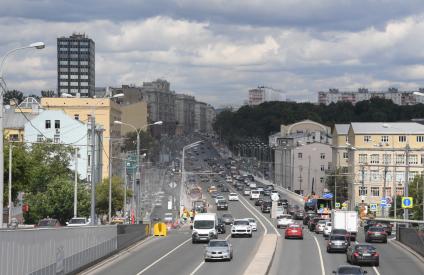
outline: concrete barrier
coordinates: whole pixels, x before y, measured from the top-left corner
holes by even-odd
[[[267,274],[270,268],[274,255],[276,248],[278,237],[276,234],[265,234],[262,238],[260,245],[254,257],[246,269],[243,275],[263,275]]]
[[[150,235],[150,224],[132,224],[134,225],[126,224],[119,224],[121,225],[117,225],[117,250],[119,251],[126,248],[135,243],[144,239],[148,236]]]
[[[398,227],[397,230],[397,240],[403,244],[407,246],[423,257],[424,257],[424,230],[415,228],[406,228]]]

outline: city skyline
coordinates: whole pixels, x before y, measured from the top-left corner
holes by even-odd
[[[317,91],[335,87],[350,90],[365,87],[375,90],[385,90],[393,86],[405,91],[423,87],[424,68],[420,51],[424,42],[419,35],[424,28],[424,6],[418,1],[409,1],[408,6],[386,0],[384,7],[375,1],[363,1],[359,4],[354,1],[322,1],[318,4],[312,1],[268,1],[267,6],[254,1],[243,1],[243,10],[239,1],[230,1],[224,7],[221,1],[202,1],[202,3],[187,1],[156,1],[152,3],[124,1],[117,4],[112,1],[91,1],[81,9],[82,1],[63,2],[53,1],[14,1],[6,4],[0,13],[1,31],[10,35],[0,38],[0,51],[5,52],[11,48],[37,41],[44,41],[47,47],[42,53],[26,52],[9,60],[4,74],[10,89],[17,89],[29,94],[45,89],[56,90],[56,38],[63,36],[68,36],[75,32],[84,33],[96,42],[96,86],[102,87],[109,86],[115,87],[125,84],[139,85],[144,81],[151,81],[159,78],[168,80],[176,92],[190,94],[217,107],[224,105],[241,105],[248,97],[248,90],[263,85],[287,91],[287,98],[292,100],[317,102]]]

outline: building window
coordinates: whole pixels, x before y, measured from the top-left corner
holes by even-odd
[[[379,164],[379,155],[377,154],[372,154],[370,157],[370,163],[373,164]]]
[[[64,74],[61,74],[59,78],[62,79],[68,79],[68,75]]]
[[[84,74],[81,74],[80,77],[80,79],[88,79],[88,75]]]
[[[302,153],[298,153],[298,158],[301,159],[302,159],[303,155]]]
[[[405,155],[401,154],[402,155],[396,155],[396,164],[405,164]]]
[[[77,73],[78,72],[78,68],[70,68],[70,72]]]
[[[421,143],[424,142],[424,136],[417,136],[416,139],[416,141]]]
[[[416,155],[409,155],[409,164],[418,164],[418,156]]]
[[[61,72],[68,72],[68,68],[66,67],[60,67],[59,70]]]
[[[9,137],[9,141],[18,141],[19,139],[19,135],[17,134],[10,134]]]
[[[424,155],[421,155],[421,164],[424,164]]]
[[[379,187],[371,187],[371,196],[375,197],[379,197],[380,195],[380,191]]]
[[[371,142],[371,136],[367,135],[365,136],[364,137],[364,142],[367,143]]]
[[[323,184],[324,182],[324,177],[320,177],[320,183]]]
[[[88,162],[87,166],[90,167],[91,165],[91,155],[88,155],[88,157],[87,162]]]
[[[60,135],[56,134],[54,136],[53,142],[56,143],[60,143]]]
[[[70,65],[73,66],[78,66],[78,61],[70,61]]]
[[[49,120],[45,120],[45,127],[46,129],[50,129],[51,127],[51,121]]]
[[[321,165],[320,168],[321,171],[325,171],[325,165]]]
[[[386,197],[391,197],[392,196],[391,187],[386,187],[386,189],[385,193]]]
[[[80,82],[80,86],[88,86],[88,82]]]
[[[344,159],[348,159],[348,153],[347,152],[343,152],[343,157]]]
[[[404,135],[400,136],[399,137],[399,142],[406,142],[406,136]]]
[[[87,66],[88,65],[88,61],[80,61],[80,65]]]
[[[404,188],[402,187],[396,187],[396,194],[399,196],[403,196],[404,192]]]
[[[78,86],[78,82],[70,82],[70,86]]]
[[[389,154],[383,154],[383,164],[389,165],[390,163],[391,165],[391,155]]]
[[[358,190],[359,192],[359,196],[366,196],[367,194],[367,187],[364,187],[360,186]]]
[[[367,163],[367,155],[365,154],[359,154],[359,162],[360,164],[364,164]]]
[[[387,136],[381,136],[381,142],[387,143],[389,141],[389,137]]]
[[[345,138],[345,142],[348,143],[349,141],[349,139],[347,135]]]
[[[91,183],[91,176],[89,173],[87,176],[87,181]]]
[[[79,114],[74,114],[74,118],[75,120],[79,120]]]
[[[59,65],[68,65],[68,61],[64,60],[60,60],[59,63]]]
[[[39,134],[38,136],[37,134],[37,142],[42,142],[43,140],[43,135]]]
[[[55,129],[60,129],[60,120],[55,120]]]
[[[416,171],[409,171],[408,176],[408,181],[413,181],[414,179],[418,174],[418,172]]]
[[[78,79],[78,75],[70,75],[70,79]]]
[[[325,159],[325,153],[321,153],[320,156],[321,159]]]
[[[396,182],[404,182],[405,178],[405,172],[401,172],[403,171],[399,172],[396,172]]]
[[[378,170],[374,170],[370,171],[370,179],[372,182],[376,182],[380,180],[380,174]]]

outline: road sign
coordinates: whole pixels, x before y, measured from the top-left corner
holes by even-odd
[[[402,197],[402,208],[412,208],[413,206],[413,198],[411,197]]]
[[[170,182],[169,185],[170,188],[174,188],[178,185],[174,182]]]
[[[342,207],[347,207],[348,205],[345,201],[342,205]]]
[[[386,196],[385,200],[386,198],[386,204],[391,204],[392,202],[392,198],[390,196]]]
[[[333,198],[333,194],[331,193],[324,193],[323,196],[323,198],[328,199],[329,199]]]
[[[376,212],[377,210],[377,204],[375,203],[371,203],[369,207],[369,210],[372,212]]]
[[[382,198],[381,201],[380,205],[383,207],[386,206],[387,203],[386,198]]]
[[[340,208],[340,203],[338,202],[336,202],[335,205],[336,208]]]

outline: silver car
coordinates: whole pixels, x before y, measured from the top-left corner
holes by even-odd
[[[204,258],[205,262],[209,261],[210,260],[226,260],[231,261],[233,257],[233,253],[232,246],[227,240],[210,240],[208,244],[208,245],[205,246],[205,251]]]

